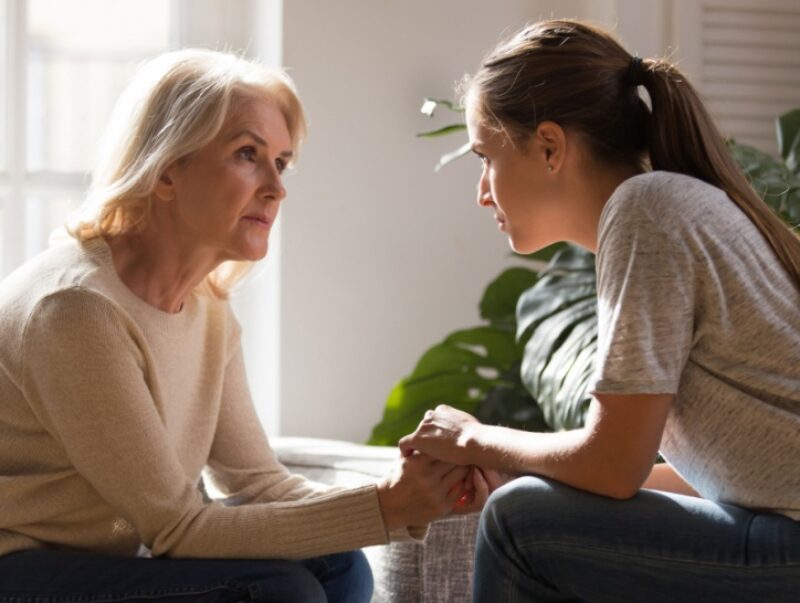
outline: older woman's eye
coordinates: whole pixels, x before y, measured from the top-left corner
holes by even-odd
[[[254,147],[245,147],[238,150],[238,155],[242,158],[248,161],[255,161],[256,151]]]

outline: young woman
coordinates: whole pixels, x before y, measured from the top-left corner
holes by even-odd
[[[401,441],[403,451],[419,450],[450,463],[473,464],[520,477],[494,491],[483,513],[477,546],[474,591],[476,601],[796,601],[800,590],[800,321],[800,241],[768,208],[748,185],[692,86],[676,68],[664,60],[634,58],[607,34],[581,22],[557,20],[532,24],[493,51],[467,85],[465,100],[470,141],[483,163],[477,202],[491,211],[516,252],[530,253],[557,241],[571,241],[597,254],[599,340],[592,402],[584,429],[541,435],[481,424],[468,415],[443,405],[429,412],[416,431]],[[669,463],[653,465],[659,450]],[[640,98],[640,87],[649,95],[650,107]]]
[[[381,483],[348,490],[323,487],[288,473],[272,453],[250,400],[244,371],[239,326],[225,300],[228,288],[247,264],[266,256],[270,231],[285,195],[281,173],[296,157],[305,128],[302,107],[287,76],[227,54],[190,50],[162,55],[143,67],[115,108],[84,211],[71,229],[72,239],[48,250],[6,278],[0,290],[0,601],[369,601],[373,576],[359,547],[422,535],[427,522],[450,511],[463,496],[474,501],[459,510],[482,507],[487,490],[479,475],[463,484],[469,470],[419,454],[406,459]],[[225,498],[207,502],[198,486],[203,471]]]

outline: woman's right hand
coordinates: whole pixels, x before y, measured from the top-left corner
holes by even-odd
[[[457,466],[437,460],[423,453],[415,452],[398,461],[391,473],[378,484],[378,497],[385,526],[388,531],[403,527],[424,525],[449,513],[471,486],[466,484],[466,479],[470,470],[469,466]]]

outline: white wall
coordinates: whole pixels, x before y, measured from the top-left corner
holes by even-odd
[[[296,173],[287,179],[288,197],[282,210],[280,265],[280,429],[281,434],[364,440],[380,417],[390,387],[411,370],[423,351],[453,330],[478,324],[477,303],[486,284],[512,261],[506,239],[496,229],[489,213],[475,205],[475,186],[480,169],[476,158],[465,158],[436,174],[432,168],[439,155],[463,142],[459,137],[431,141],[414,138],[414,133],[445,121],[429,121],[417,111],[424,96],[452,97],[452,84],[464,73],[474,71],[482,56],[504,35],[539,17],[564,16],[614,20],[620,2],[506,0],[502,2],[455,0],[384,2],[361,0],[283,2],[283,61],[297,83],[311,122],[310,134]]]
[[[451,98],[454,80],[473,69],[502,32],[538,16],[530,0],[519,0],[493,4],[471,0],[380,2],[357,0],[284,2],[283,60],[298,85],[312,125],[297,173],[287,180],[288,198],[283,208],[281,263],[281,434],[365,440],[379,417],[392,385],[410,371],[422,352],[454,329],[478,324],[477,305],[483,288],[509,261],[509,248],[487,212],[476,206],[474,190],[480,167],[476,159],[465,159],[435,175],[433,167],[439,154],[464,142],[461,137],[426,142],[413,134],[434,125],[417,111],[425,95]]]

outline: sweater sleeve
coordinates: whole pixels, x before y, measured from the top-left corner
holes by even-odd
[[[278,460],[267,439],[250,397],[246,377],[242,349],[237,329],[233,353],[226,368],[220,412],[205,474],[225,497],[225,504],[238,505],[281,500],[297,500],[337,491],[341,489],[312,482],[299,475],[291,474]]]
[[[98,295],[76,288],[45,297],[32,312],[24,331],[22,375],[26,396],[43,425],[62,446],[71,463],[113,510],[135,527],[143,543],[156,555],[193,558],[304,558],[388,542],[374,486],[322,494],[310,499],[277,501],[229,507],[218,502],[205,503],[197,486],[186,475],[168,437],[143,369],[143,353],[125,320],[112,304]],[[271,493],[297,492],[300,485],[274,467],[278,477]]]
[[[238,327],[235,334],[234,351],[226,369],[222,404],[206,472],[213,484],[225,497],[225,505],[237,505],[306,499],[344,491],[343,487],[318,484],[288,471],[278,460],[267,439],[249,394]],[[423,541],[427,534],[428,525],[395,529],[388,534],[391,541]],[[333,522],[341,519],[332,517]]]

